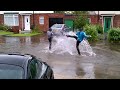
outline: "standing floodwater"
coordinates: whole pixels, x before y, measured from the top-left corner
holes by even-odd
[[[76,49],[76,41],[74,38],[70,38],[65,36],[61,37],[55,37],[53,41],[53,44],[52,49],[50,54],[49,48],[49,45],[47,37],[46,36],[48,35],[41,36],[37,35],[39,36],[27,37],[14,37],[0,36],[0,52],[8,53],[11,52],[18,52],[23,54],[25,53],[34,55],[46,62],[51,66],[54,72],[55,78],[56,79],[98,79],[120,79],[120,45],[114,44],[109,44],[102,40],[97,42],[98,43],[92,43],[90,47],[92,50],[93,48],[93,54],[95,51],[96,56],[95,57],[91,56],[87,56],[89,55],[89,53],[82,52],[85,56],[79,56]],[[58,46],[59,42],[62,46],[63,45],[65,44],[67,48],[66,49],[61,47]],[[70,32],[68,33],[71,35],[76,33]],[[60,49],[62,54],[58,54],[60,53],[58,49]],[[72,52],[73,55],[72,56],[70,52]],[[61,41],[58,40],[60,39]],[[62,42],[64,43],[61,43]],[[65,51],[66,50],[66,53]]]
[[[48,50],[48,46],[46,46],[45,51],[46,52],[48,52],[58,54],[63,54],[68,53],[72,55],[77,55],[76,44],[76,39],[72,38],[66,37],[66,35],[75,35],[75,33],[71,31],[66,33],[62,36],[54,36],[53,40],[52,47],[51,51]],[[88,41],[87,40],[83,40],[80,44],[79,46],[81,54],[81,55],[85,56],[85,55],[89,56],[88,55],[90,56],[95,55],[95,54],[92,49]]]

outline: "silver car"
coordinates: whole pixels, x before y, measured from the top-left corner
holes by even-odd
[[[70,30],[71,29],[64,24],[54,24],[51,28],[54,35],[64,35],[64,32],[66,32]]]

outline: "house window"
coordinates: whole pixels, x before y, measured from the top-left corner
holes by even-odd
[[[18,14],[4,14],[4,24],[10,26],[18,26],[19,25],[19,21]]]
[[[44,24],[44,17],[42,16],[41,15],[39,21],[40,19],[39,23],[40,21],[40,24]]]

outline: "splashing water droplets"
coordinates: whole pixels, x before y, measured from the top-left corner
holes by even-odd
[[[52,49],[50,51],[48,50],[45,51],[48,52],[58,54],[62,54],[69,53],[71,55],[77,55],[76,44],[76,39],[64,36],[60,36],[58,37],[54,37],[52,43]],[[85,55],[90,56],[95,55],[95,54],[92,49],[91,46],[90,46],[88,41],[86,40],[84,40],[80,43],[79,48],[82,56],[87,56]],[[74,32],[70,31],[70,32],[63,34],[66,35],[74,35],[72,36],[76,35]],[[45,48],[48,49],[48,48],[49,47]]]

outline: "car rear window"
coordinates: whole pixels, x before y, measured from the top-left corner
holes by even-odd
[[[0,79],[22,79],[23,78],[24,70],[22,67],[14,65],[2,64],[0,64]]]
[[[62,28],[63,25],[61,24],[55,24],[50,28]]]

